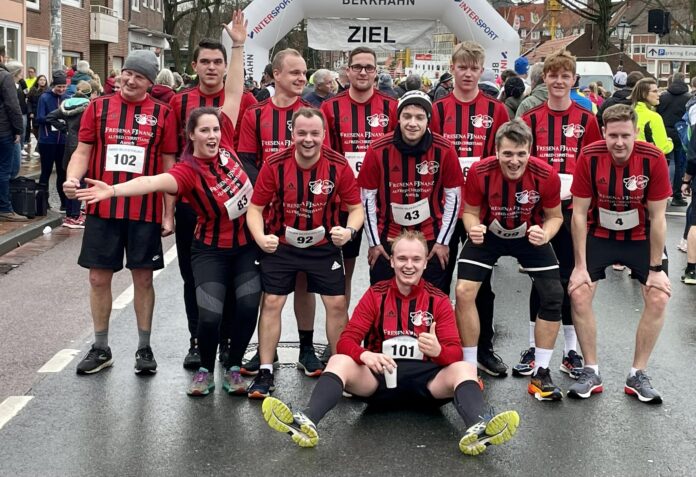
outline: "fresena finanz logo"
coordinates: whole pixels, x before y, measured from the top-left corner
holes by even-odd
[[[260,20],[256,26],[249,31],[248,36],[252,40],[256,34],[258,34],[267,26],[286,8],[291,4],[293,0],[281,0],[267,15]]]

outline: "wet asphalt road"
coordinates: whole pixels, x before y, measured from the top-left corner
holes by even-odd
[[[526,379],[508,377],[504,379],[486,378],[486,399],[498,410],[517,409],[523,421],[515,439],[476,458],[461,455],[456,446],[464,428],[451,404],[437,410],[373,410],[347,398],[319,424],[320,444],[316,449],[299,449],[285,436],[268,429],[260,413],[260,402],[224,395],[218,373],[218,387],[211,396],[195,400],[184,393],[192,375],[180,366],[188,344],[178,270],[174,261],[156,279],[157,299],[153,346],[159,365],[158,374],[149,378],[134,376],[133,365],[137,334],[131,305],[113,314],[109,338],[116,362],[115,367],[93,376],[75,376],[73,359],[63,371],[39,376],[34,371],[61,348],[76,348],[82,356],[89,346],[90,335],[86,275],[73,265],[79,249],[79,237],[65,242],[0,279],[0,297],[10,315],[3,317],[3,347],[11,341],[13,362],[1,353],[2,399],[11,394],[34,396],[25,407],[0,430],[0,476],[124,475],[451,475],[474,472],[490,475],[693,475],[696,461],[696,407],[692,399],[696,391],[690,364],[696,360],[696,287],[689,288],[678,282],[686,256],[676,251],[683,218],[668,217],[673,292],[664,329],[648,371],[666,400],[661,406],[648,406],[623,394],[623,384],[631,362],[635,329],[642,305],[639,287],[624,274],[609,270],[596,298],[600,361],[606,391],[588,400],[539,403],[526,393]],[[510,258],[501,260],[495,274],[497,338],[496,351],[511,365],[527,345],[527,300],[530,284]],[[305,404],[314,381],[292,367],[297,337],[289,301],[284,316],[282,367],[277,373],[277,396],[299,407]],[[554,381],[565,389],[573,382],[558,371],[563,343],[560,335],[552,363]],[[42,274],[51,278],[53,293],[31,293],[33,280]],[[361,262],[355,284],[356,298],[367,286],[366,270]],[[123,272],[117,279],[115,298],[129,281]],[[323,328],[318,325],[314,341],[325,342]],[[13,363],[31,361],[14,373]],[[62,298],[61,289],[69,291],[70,299]]]

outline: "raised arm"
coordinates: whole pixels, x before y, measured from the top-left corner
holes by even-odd
[[[236,10],[233,14],[232,22],[228,25],[223,25],[225,30],[231,39],[233,43],[229,60],[225,85],[225,99],[222,108],[222,112],[231,120],[232,124],[237,124],[244,84],[243,69],[243,61],[244,45],[247,35],[247,23],[242,10]]]

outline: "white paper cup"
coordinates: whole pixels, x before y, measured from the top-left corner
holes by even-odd
[[[387,388],[392,389],[397,387],[397,371],[396,367],[390,372],[388,367],[384,367],[384,374]]]

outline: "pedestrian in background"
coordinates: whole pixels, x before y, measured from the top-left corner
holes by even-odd
[[[26,123],[27,125],[27,104],[25,92],[25,84],[23,80],[24,68],[23,64],[18,61],[14,60],[9,62],[5,65],[12,76],[14,81],[19,104],[23,119],[23,128],[20,137],[20,141],[16,143],[13,152],[11,171],[11,179],[15,178],[19,173],[21,162],[22,153],[27,154],[23,151]]]
[[[681,120],[686,111],[686,105],[690,98],[689,88],[684,79],[684,74],[677,72],[670,79],[670,83],[666,91],[661,94],[659,99],[659,103],[656,107],[656,111],[663,119],[667,134],[675,146],[673,153],[673,159],[670,163],[670,172],[672,180],[672,187],[673,193],[671,205],[682,207],[687,206],[687,202],[683,197],[681,190],[681,181],[684,171],[686,159],[685,149],[681,146],[681,141],[675,127],[677,121]]]
[[[155,80],[155,84],[150,91],[150,95],[154,98],[167,103],[171,100],[175,93],[174,89],[175,81],[173,74],[170,70],[165,68],[160,71]]]

